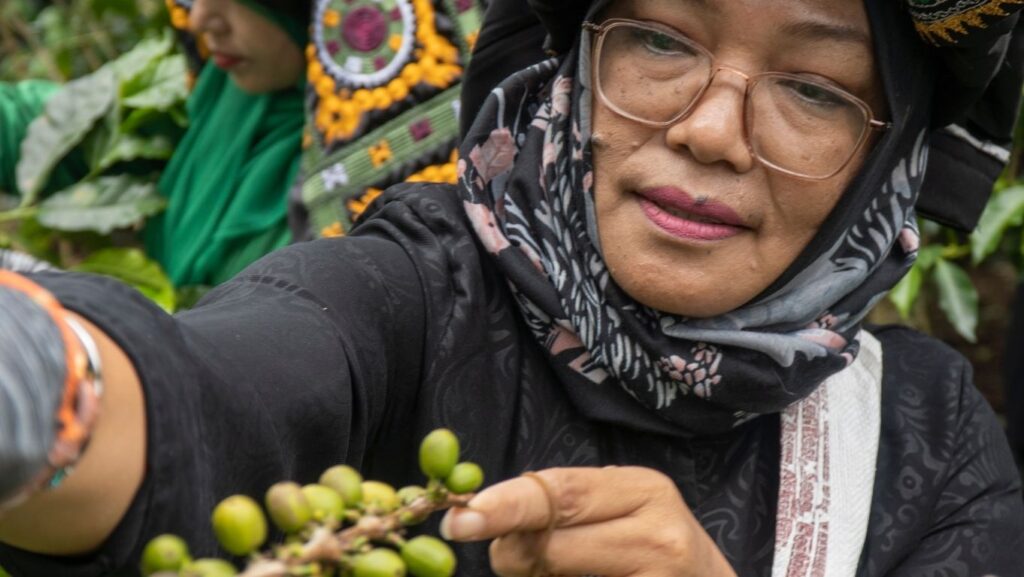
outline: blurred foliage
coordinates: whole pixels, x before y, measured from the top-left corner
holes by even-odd
[[[168,14],[162,0],[1,0],[0,5],[0,81],[14,81],[33,78],[67,81],[94,71],[130,49],[141,39],[160,35],[168,27]]]
[[[922,330],[933,333],[928,313],[938,307],[959,336],[973,344],[978,341],[979,312],[981,307],[975,278],[979,267],[1000,261],[1013,267],[1019,279],[1024,268],[1024,177],[1021,173],[1024,160],[1024,114],[1018,121],[1010,163],[997,183],[976,229],[969,235],[927,221],[921,220],[922,247],[914,267],[889,295],[890,301],[906,321]],[[1012,294],[1013,286],[1005,288]]]
[[[159,174],[186,128],[187,64],[174,41],[163,0],[82,0],[43,3],[32,0],[2,0],[0,10],[3,34],[0,38],[0,62],[7,82],[41,76],[62,82],[62,88],[47,101],[44,112],[30,124],[21,146],[15,177],[22,196],[0,195],[0,247],[12,247],[63,268],[111,275],[139,289],[167,310],[178,309],[179,297],[161,268],[141,251],[136,233],[147,219],[163,210],[165,202],[155,189]],[[84,167],[71,186],[52,192],[50,178],[57,166],[72,158]],[[185,302],[194,301],[193,290],[182,295]]]

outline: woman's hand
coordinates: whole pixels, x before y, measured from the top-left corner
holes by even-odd
[[[442,534],[455,541],[494,540],[489,549],[493,571],[504,577],[533,577],[537,575],[586,575],[651,577],[736,576],[720,551],[689,510],[673,482],[657,470],[635,467],[549,469],[503,482],[487,489],[473,499],[468,508],[451,510],[442,523]],[[545,535],[550,523],[552,529],[550,536]]]

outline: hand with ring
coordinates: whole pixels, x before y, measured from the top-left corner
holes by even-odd
[[[636,467],[546,469],[500,483],[479,493],[466,508],[450,510],[442,522],[442,535],[457,542],[491,539],[490,556],[492,569],[503,577],[536,577],[542,575],[601,575],[607,577],[704,577],[736,575],[724,556],[690,511],[673,482],[657,470]]]

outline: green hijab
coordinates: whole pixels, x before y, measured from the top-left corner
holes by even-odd
[[[249,94],[240,89],[225,72],[213,66],[205,66],[187,103],[190,126],[159,181],[160,192],[169,200],[167,210],[149,222],[143,236],[148,253],[160,263],[176,286],[219,284],[227,280],[259,257],[291,241],[286,214],[287,196],[299,167],[304,114],[302,85],[269,94]],[[302,47],[305,42],[305,27],[251,0],[240,0],[283,28]]]

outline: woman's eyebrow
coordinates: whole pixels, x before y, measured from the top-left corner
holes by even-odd
[[[860,44],[870,49],[872,44],[870,35],[864,30],[858,27],[826,22],[810,20],[802,20],[802,21],[785,24],[781,29],[782,34],[804,41],[829,40]]]

